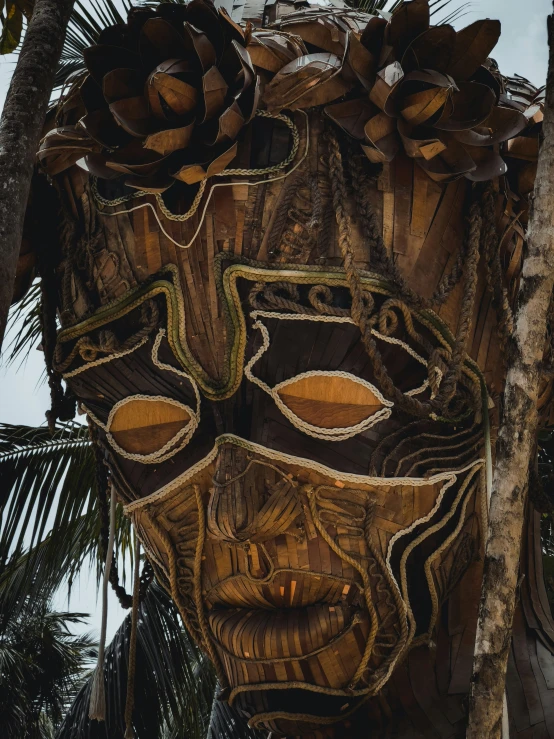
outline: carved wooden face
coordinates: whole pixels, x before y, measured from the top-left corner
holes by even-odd
[[[160,579],[171,592],[190,631],[215,664],[227,697],[254,725],[282,735],[294,735],[347,717],[366,696],[378,693],[410,646],[430,640],[440,606],[475,554],[482,485],[482,429],[481,386],[476,366],[467,360],[446,420],[436,416],[418,420],[387,399],[350,313],[350,295],[340,269],[299,267],[282,274],[263,265],[246,265],[224,253],[216,259],[214,295],[225,326],[208,368],[192,350],[187,338],[187,316],[178,270],[168,267],[152,282],[131,292],[59,336],[59,361],[66,366],[65,376],[101,435],[112,477]],[[445,367],[440,358],[452,337],[437,316],[412,313],[391,295],[383,278],[363,278],[366,300],[374,302],[370,322],[385,370],[397,387],[410,397],[428,401],[439,390]],[[101,345],[106,353],[92,356]],[[118,351],[108,352],[116,339]],[[438,360],[427,367],[432,353]]]

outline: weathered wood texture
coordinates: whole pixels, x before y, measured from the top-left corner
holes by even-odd
[[[0,121],[0,168],[2,180],[0,191],[0,348],[4,337],[9,307],[12,301],[22,238],[25,213],[37,151],[54,82],[54,77],[61,52],[74,0],[36,0],[33,14],[28,26],[10,86]],[[30,268],[29,257],[23,252],[21,268]]]
[[[483,585],[476,642],[468,737],[472,739],[485,735],[495,739],[501,736],[503,681],[509,653],[509,641],[516,603],[516,594],[529,465],[536,441],[538,422],[537,410],[548,313],[551,304],[554,281],[554,217],[551,206],[554,195],[554,16],[549,16],[550,57],[545,110],[544,137],[539,158],[533,208],[528,234],[528,251],[523,265],[514,330],[513,343],[510,348],[505,390],[504,413],[499,432],[490,510],[489,532],[485,557]]]
[[[280,736],[330,737],[393,736],[402,739],[464,736],[487,516],[484,476],[489,413],[494,441],[504,386],[506,332],[520,280],[529,189],[536,130],[512,147],[513,174],[486,187],[463,178],[449,184],[436,182],[403,152],[381,167],[370,163],[360,148],[318,110],[286,112],[290,124],[260,116],[240,132],[235,175],[212,178],[193,209],[197,187],[168,192],[165,209],[152,193],[132,200],[121,182],[96,182],[75,165],[54,178],[64,208],[63,257],[58,271],[61,321],[55,364],[97,427],[110,478],[135,523],[159,579],[173,596],[189,629],[216,666],[225,695],[254,724]],[[554,736],[554,718],[549,708],[554,628],[545,605],[536,515],[531,511],[525,577],[509,687],[513,737]],[[237,20],[261,26],[298,10],[292,2],[255,0],[228,8]],[[452,360],[454,335],[468,323],[459,378],[447,407],[433,405]],[[349,277],[357,271],[367,322],[380,359],[363,344]],[[553,382],[541,383],[539,408],[548,419]],[[293,143],[291,126],[299,132],[297,154],[284,171],[273,168],[287,159]],[[425,404],[422,416],[410,412],[407,397]],[[384,390],[385,371],[400,396]],[[405,12],[425,11],[426,3],[418,0]],[[326,724],[343,719],[335,730]]]

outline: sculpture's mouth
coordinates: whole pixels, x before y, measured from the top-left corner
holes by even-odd
[[[367,638],[369,627],[367,612],[347,605],[331,605],[321,604],[299,609],[286,609],[275,611],[264,611],[249,609],[213,609],[209,615],[209,623],[213,640],[223,655],[225,662],[236,661],[249,668],[265,664],[280,665],[283,672],[287,672],[287,665],[297,660],[309,660],[328,651],[333,653],[332,659],[337,662],[335,669],[347,683],[356,672],[356,666],[346,660],[337,659],[338,642],[356,641],[357,637]],[[302,681],[311,670],[299,671],[298,678]]]
[[[437,616],[432,603],[441,601],[443,580],[447,589],[457,568],[450,563],[462,549],[451,545],[463,533],[466,505],[475,493],[480,465],[477,459],[464,474],[446,472],[429,479],[348,478],[337,471],[317,469],[281,454],[277,460],[258,447],[249,448],[228,437],[201,469],[159,501],[143,507],[145,523],[157,520],[151,550],[159,549],[161,566],[168,556],[168,580],[189,629],[214,663],[226,697],[255,727],[278,736],[299,736],[347,718],[365,699],[379,693],[415,637],[427,636]],[[420,577],[429,591],[428,598],[409,599],[407,567],[411,578]],[[425,565],[433,565],[437,551],[446,557],[440,581]],[[175,552],[173,571],[170,553]],[[162,527],[171,534],[157,533]]]
[[[302,483],[293,470],[261,458],[248,457],[243,450],[231,446],[220,449],[216,462],[206,519],[208,534],[204,543],[203,580],[203,601],[210,640],[228,682],[228,698],[259,728],[274,732],[276,736],[301,734],[313,726],[335,722],[354,710],[364,696],[377,689],[377,682],[385,682],[387,671],[403,646],[401,621],[403,616],[379,562],[375,559],[368,542],[375,497],[371,491]]]

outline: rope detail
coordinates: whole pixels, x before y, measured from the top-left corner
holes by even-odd
[[[106,556],[102,590],[102,605],[101,630],[97,664],[94,674],[89,707],[89,716],[90,720],[105,721],[106,715],[106,706],[104,676],[105,647],[107,624],[108,600],[108,585],[111,568],[115,535],[116,495],[112,485],[111,488],[110,517],[110,525],[108,546]]]
[[[133,600],[129,649],[127,691],[124,717],[126,730],[124,735],[125,739],[134,739],[134,734],[132,724],[132,717],[135,697],[134,694],[135,685],[136,663],[137,636],[140,595],[140,543],[135,531],[134,540],[135,557],[134,566],[133,591]]]
[[[384,394],[403,410],[413,416],[420,417],[427,417],[434,413],[446,413],[447,406],[454,396],[462,371],[465,354],[465,344],[470,330],[476,288],[481,228],[480,206],[476,201],[472,206],[469,219],[468,252],[464,271],[465,283],[464,299],[456,339],[439,393],[429,402],[422,402],[404,393],[395,385],[384,364],[376,343],[372,335],[368,312],[364,305],[361,275],[355,265],[350,222],[345,207],[348,197],[342,158],[339,142],[334,131],[329,130],[326,134],[329,147],[329,166],[333,204],[337,220],[339,246],[342,254],[346,276],[352,299],[351,316],[360,330],[363,343],[372,365],[374,374]],[[382,243],[382,239],[374,233],[376,226],[373,218],[368,225],[373,236],[373,245]]]

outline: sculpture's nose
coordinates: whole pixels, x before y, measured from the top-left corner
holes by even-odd
[[[283,533],[291,527],[302,511],[295,481],[287,472],[237,446],[226,444],[221,447],[218,453],[208,509],[208,528],[212,536],[219,540],[231,543],[250,544],[260,543]]]

